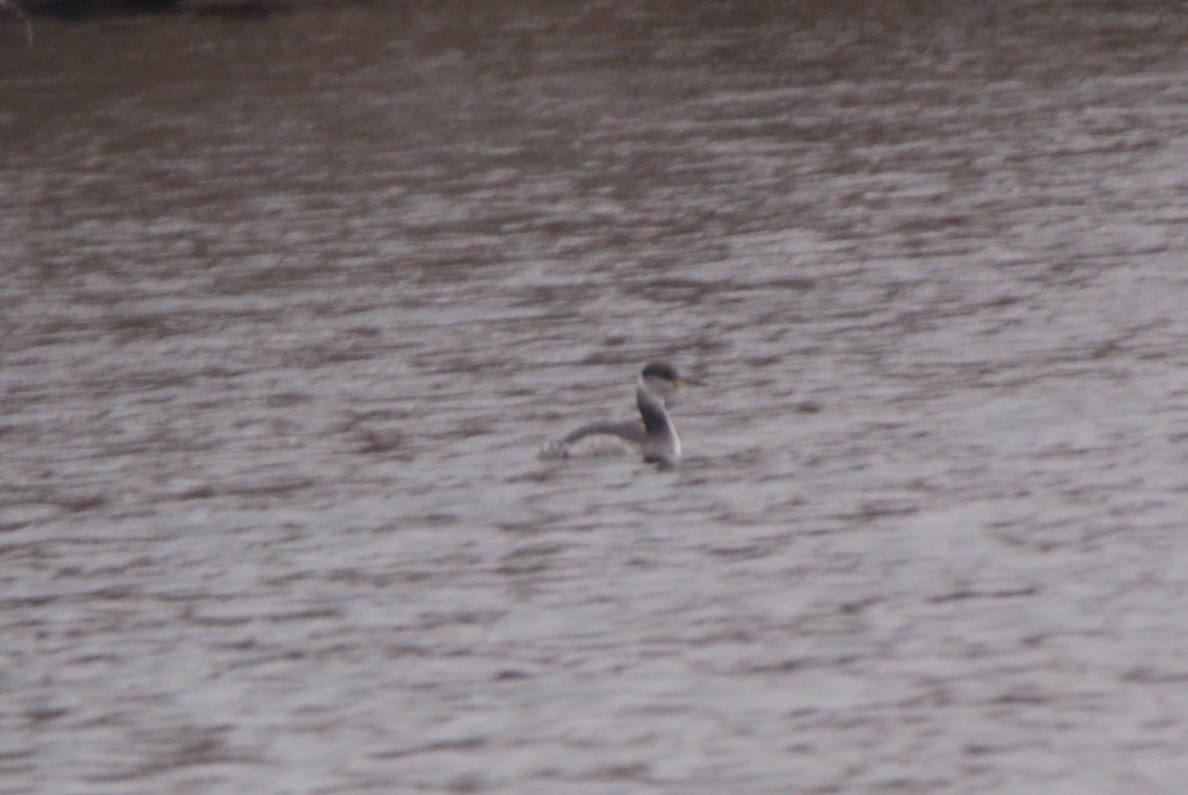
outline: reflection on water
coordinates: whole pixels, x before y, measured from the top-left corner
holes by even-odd
[[[571,8],[510,2],[487,6],[290,5],[250,20],[197,3],[171,15],[36,22],[36,46],[25,47],[14,19],[0,48],[0,477],[1,775],[5,792],[205,792],[218,791],[723,792],[1161,791],[1184,778],[1183,614],[1186,494],[1184,252],[1188,238],[1188,19],[1164,4],[854,5],[607,3]],[[538,446],[617,405],[630,417],[632,373],[652,358],[667,358],[710,383],[680,404],[684,466],[668,474],[631,461],[542,465]]]

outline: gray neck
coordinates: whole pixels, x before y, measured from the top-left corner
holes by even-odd
[[[644,443],[643,452],[645,461],[673,464],[680,458],[681,452],[680,440],[666,410],[663,398],[653,392],[641,381],[637,386],[636,395],[637,403],[644,425],[646,438]]]

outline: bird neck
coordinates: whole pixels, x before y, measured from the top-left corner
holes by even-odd
[[[644,425],[646,433],[650,436],[672,432],[671,424],[666,411],[663,398],[650,391],[644,384],[640,382],[637,386],[636,395],[637,403]]]

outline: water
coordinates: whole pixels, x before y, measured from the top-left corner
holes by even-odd
[[[0,793],[372,792],[599,793],[1175,793],[1187,776],[1188,414],[1188,270],[1188,17],[1173,3],[854,6],[840,13],[784,4],[507,4],[410,8],[382,5],[194,6],[173,15],[34,22],[33,48],[14,19],[0,29],[0,607]],[[587,420],[629,414],[639,363],[664,356],[707,383],[673,409],[688,458],[673,474],[630,461],[544,465],[534,451]]]

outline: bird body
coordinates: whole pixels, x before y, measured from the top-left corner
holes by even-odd
[[[636,385],[636,401],[641,421],[615,422],[597,422],[579,428],[558,442],[549,443],[542,449],[540,457],[546,460],[632,454],[641,456],[644,461],[668,467],[675,466],[681,458],[681,444],[675,428],[667,412],[666,397],[682,386],[691,382],[681,377],[675,367],[666,363],[650,363],[642,369]]]

